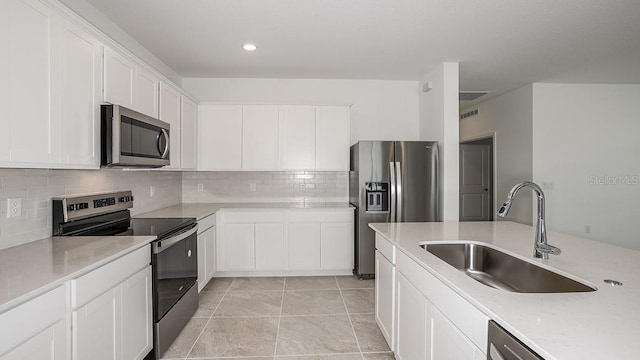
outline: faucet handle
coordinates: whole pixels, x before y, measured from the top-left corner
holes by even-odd
[[[557,255],[561,254],[561,249],[552,245],[548,244],[537,244],[536,246],[536,250],[542,253]]]

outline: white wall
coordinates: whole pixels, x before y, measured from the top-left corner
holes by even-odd
[[[361,140],[418,140],[418,81],[352,80],[304,79],[251,79],[229,78],[184,78],[183,87],[202,102],[241,103],[309,104],[351,104],[351,144]]]
[[[110,19],[91,4],[85,0],[58,0],[63,4],[97,28],[125,48],[134,54],[168,78],[177,84],[181,85],[182,78],[172,69],[153,54],[117,25]]]
[[[440,158],[439,169],[439,211],[441,220],[459,220],[459,130],[458,126],[459,110],[458,100],[459,86],[459,67],[457,63],[443,63],[426,75],[421,83],[430,82],[433,89],[425,93],[421,91],[419,102],[420,112],[419,128],[420,140],[439,140],[439,154]]]
[[[640,212],[640,85],[544,84],[533,84],[533,168],[534,180],[539,183],[547,182],[553,184],[553,190],[547,190],[547,224],[549,228],[640,250],[640,240],[638,229]],[[585,233],[585,226],[590,226],[590,234]]]
[[[464,110],[462,112],[478,108],[478,114],[460,121],[460,138],[461,142],[494,136],[494,209],[498,209],[507,196],[509,191],[517,182],[533,179],[533,167],[532,163],[533,153],[533,108],[532,85],[528,85]],[[532,197],[522,191],[514,203],[507,220],[528,224],[532,224]]]

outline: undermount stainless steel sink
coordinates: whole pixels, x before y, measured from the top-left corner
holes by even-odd
[[[482,284],[505,291],[527,293],[555,293],[578,292],[591,292],[597,289],[518,258],[493,248],[475,243],[447,243],[445,244],[422,244],[421,247]]]

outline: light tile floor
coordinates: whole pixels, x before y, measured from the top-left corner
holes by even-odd
[[[347,276],[316,277],[213,278],[200,294],[199,309],[180,335],[164,355],[164,359],[306,360],[390,360],[394,359],[374,319],[374,281]]]

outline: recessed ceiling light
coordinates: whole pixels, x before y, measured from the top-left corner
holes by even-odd
[[[253,44],[249,43],[243,45],[243,49],[245,49],[247,51],[253,51],[257,49],[257,46]]]

